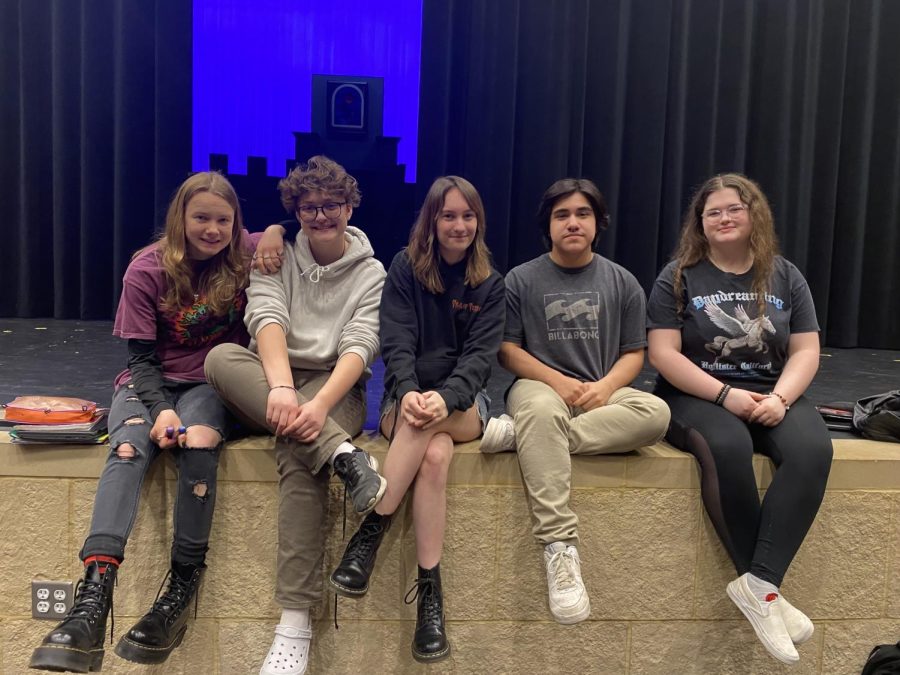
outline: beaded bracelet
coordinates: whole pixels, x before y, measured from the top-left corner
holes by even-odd
[[[773,396],[779,399],[783,404],[786,411],[790,409],[790,408],[785,397],[778,393],[774,391],[769,392],[768,396]]]
[[[722,406],[732,386],[725,384],[719,392],[714,401],[714,404],[718,406]]]

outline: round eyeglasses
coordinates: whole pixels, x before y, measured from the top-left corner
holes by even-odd
[[[749,208],[743,204],[733,204],[724,209],[712,209],[702,214],[702,217],[712,223],[716,223],[721,221],[723,217],[727,214],[730,219],[735,219]]]
[[[297,212],[302,222],[311,222],[315,221],[320,210],[325,218],[335,218],[340,215],[342,208],[347,202],[327,202],[319,206],[305,204],[298,207]]]

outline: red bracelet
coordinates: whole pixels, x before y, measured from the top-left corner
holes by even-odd
[[[789,410],[790,408],[787,401],[785,397],[778,393],[773,390],[767,395],[777,397],[784,405],[785,410]]]

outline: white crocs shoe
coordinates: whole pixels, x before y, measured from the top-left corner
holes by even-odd
[[[795,645],[799,645],[809,640],[812,636],[814,632],[814,626],[811,620],[800,610],[796,608],[791,604],[781,594],[779,602],[781,606],[781,612],[787,631]]]
[[[280,624],[275,627],[275,637],[264,663],[259,671],[259,675],[302,675],[307,670],[312,629],[302,629]]]

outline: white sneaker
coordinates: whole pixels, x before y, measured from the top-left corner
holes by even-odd
[[[562,542],[555,542],[544,547],[544,555],[549,593],[549,604],[551,612],[558,623],[573,624],[587,619],[590,613],[590,602],[581,575],[580,560],[576,547],[566,545]]]
[[[260,670],[258,675],[302,675],[307,670],[309,655],[309,650],[312,633],[312,629],[304,629],[280,624],[275,627],[275,637],[267,656]]]
[[[481,453],[496,453],[506,451],[514,451],[516,448],[516,439],[514,422],[513,418],[505,414],[498,417],[494,417],[490,418],[485,426],[483,436],[481,440],[480,449]]]
[[[781,612],[787,631],[795,645],[801,644],[809,640],[812,636],[814,632],[814,626],[812,622],[803,612],[791,605],[782,594],[779,601],[781,608]]]
[[[799,660],[799,655],[787,630],[781,611],[782,599],[779,594],[773,593],[773,601],[761,602],[748,587],[746,578],[748,574],[744,574],[727,585],[726,590],[728,595],[753,626],[757,636],[772,656],[785,663],[792,664]]]

